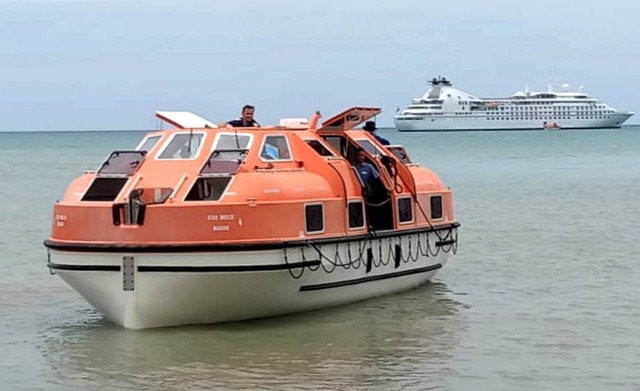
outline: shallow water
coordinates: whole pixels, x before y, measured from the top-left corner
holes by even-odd
[[[640,219],[640,129],[632,126],[619,130],[503,132],[411,133],[380,130],[382,135],[409,148],[412,159],[435,170],[452,189],[460,223],[458,256],[436,275],[434,282],[412,291],[337,308],[250,322],[139,331],[124,330],[107,322],[58,277],[49,275],[42,241],[48,234],[52,205],[72,179],[86,169],[95,169],[111,150],[132,148],[143,135],[137,132],[0,133],[0,261],[3,267],[0,279],[0,377],[6,389],[133,389],[426,390],[528,389],[625,390],[640,388],[639,298]]]

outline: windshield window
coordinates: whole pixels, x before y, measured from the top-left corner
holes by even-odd
[[[260,155],[261,159],[266,160],[291,160],[291,155],[288,142],[284,135],[272,135],[265,137],[265,139],[261,151]]]
[[[140,151],[144,151],[148,152],[149,151],[153,148],[160,139],[161,138],[160,134],[155,136],[151,136],[144,139],[136,149],[136,150]]]
[[[111,175],[120,176],[130,176],[135,172],[146,155],[146,151],[114,151],[100,167],[98,171],[99,176]]]
[[[167,144],[157,159],[192,159],[198,156],[204,137],[204,133],[176,133]]]
[[[214,145],[214,149],[206,162],[202,168],[200,174],[202,175],[233,174],[238,170],[245,159],[249,150],[249,147],[252,141],[252,135],[248,134],[234,133],[219,133]]]
[[[200,173],[201,175],[212,174],[233,174],[238,170],[245,159],[248,152],[246,149],[234,149],[232,150],[217,150],[213,151],[209,158],[202,168]]]
[[[370,140],[366,139],[357,139],[358,144],[370,154],[374,156],[377,156],[384,155]]]
[[[249,146],[252,139],[252,135],[239,133],[240,134],[230,133],[220,133],[214,145],[214,150],[221,150],[244,149],[249,149]]]
[[[335,156],[332,152],[323,145],[320,141],[312,139],[308,139],[304,141],[310,146],[319,154],[322,156]]]

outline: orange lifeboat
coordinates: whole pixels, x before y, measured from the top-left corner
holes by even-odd
[[[355,127],[381,112],[378,108],[353,107],[319,124],[319,111],[308,121],[298,121],[298,125],[256,128],[221,128],[189,112],[160,112],[156,115],[174,128],[149,132],[134,149],[113,151],[97,171],[88,171],[71,182],[62,198],[55,203],[50,237],[44,243],[48,251],[48,267],[77,291],[108,320],[131,329],[243,320],[332,306],[405,290],[427,282],[456,253],[458,223],[454,215],[452,194],[435,173],[411,161],[403,146],[383,146],[369,133]],[[367,185],[353,165],[359,148],[365,149],[366,160],[380,175]]]
[[[554,122],[545,122],[547,121],[543,122],[543,129],[548,130],[554,130],[561,129],[561,127],[558,123]]]

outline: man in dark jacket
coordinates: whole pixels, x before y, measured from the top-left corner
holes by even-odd
[[[255,110],[254,106],[250,105],[245,105],[242,109],[241,117],[227,122],[227,126],[236,127],[260,127],[260,125],[254,118],[254,114]]]
[[[374,121],[367,121],[364,126],[363,129],[369,132],[383,145],[390,145],[390,142],[385,138],[376,134],[375,132],[377,128],[376,129],[376,125]]]

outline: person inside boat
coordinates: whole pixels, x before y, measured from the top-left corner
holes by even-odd
[[[369,132],[383,145],[390,145],[390,141],[385,138],[376,134],[375,132],[377,128],[376,129],[376,125],[374,121],[367,121],[364,126],[363,129]]]
[[[362,182],[367,190],[370,191],[373,183],[380,175],[376,168],[371,164],[365,161],[366,157],[365,149],[361,148],[358,148],[355,155],[356,159],[354,166]]]
[[[367,225],[373,231],[389,229],[393,229],[393,216],[392,203],[388,202],[390,199],[390,194],[385,188],[381,179],[381,175],[375,166],[365,161],[367,157],[365,150],[360,147],[355,151],[355,162],[354,166],[362,185],[366,205]]]
[[[225,124],[229,127],[259,127],[261,126],[254,118],[255,107],[251,105],[246,105],[242,107],[241,117],[230,121]]]

